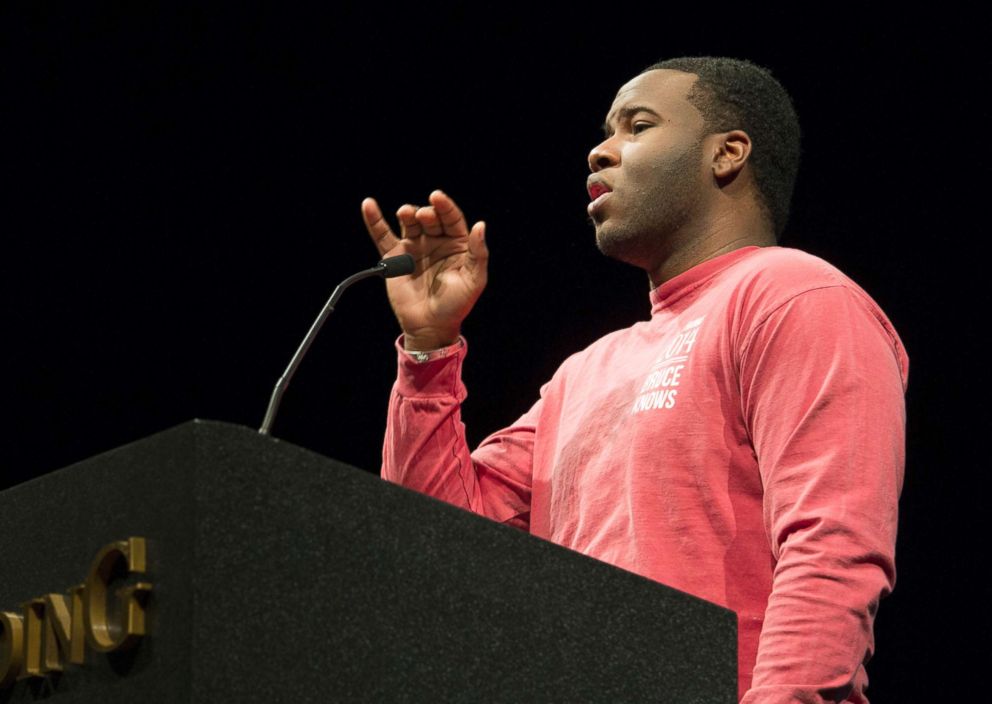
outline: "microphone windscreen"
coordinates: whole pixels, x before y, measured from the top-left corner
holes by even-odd
[[[415,262],[413,258],[410,254],[404,254],[383,259],[378,263],[382,268],[382,277],[387,278],[411,274],[415,268]]]

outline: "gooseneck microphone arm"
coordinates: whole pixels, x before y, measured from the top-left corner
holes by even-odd
[[[412,255],[404,254],[383,259],[374,267],[357,273],[347,278],[336,287],[278,381],[272,393],[259,433],[268,435],[272,425],[283,395],[301,361],[327,318],[333,311],[343,292],[354,283],[363,279],[375,276],[387,278],[409,274],[414,271],[415,265]]]

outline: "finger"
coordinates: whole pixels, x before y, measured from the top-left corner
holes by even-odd
[[[433,206],[424,206],[416,210],[416,218],[423,229],[424,233],[430,236],[439,236],[443,234],[443,228],[436,212]]]
[[[436,190],[429,196],[429,201],[433,206],[444,233],[451,236],[463,237],[468,234],[467,224],[461,210],[447,194],[440,190]]]
[[[423,229],[416,217],[417,208],[409,204],[405,204],[398,209],[396,214],[401,226],[401,237],[404,239],[412,239],[423,234]]]
[[[372,198],[365,198],[362,202],[361,207],[363,219],[367,229],[380,255],[384,255],[397,244],[398,239],[392,231],[388,223],[384,218],[376,201]]]
[[[484,221],[478,221],[472,228],[468,235],[468,256],[467,261],[468,267],[475,279],[483,284],[486,280],[489,255],[488,248],[485,241],[485,232],[486,226]]]

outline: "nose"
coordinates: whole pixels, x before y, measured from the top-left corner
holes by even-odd
[[[605,168],[618,165],[620,161],[619,152],[614,141],[614,137],[608,137],[590,151],[588,158],[588,162],[591,172],[595,173]]]

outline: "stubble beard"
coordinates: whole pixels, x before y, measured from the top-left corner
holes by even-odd
[[[606,217],[600,224],[593,221],[596,231],[596,244],[601,253],[611,258],[645,269],[655,267],[660,259],[664,259],[677,239],[679,233],[693,218],[700,195],[698,176],[702,143],[701,139],[673,158],[656,164],[641,174],[630,173],[643,183],[651,184],[632,191],[622,191],[623,202],[615,204],[622,207],[624,217]]]

